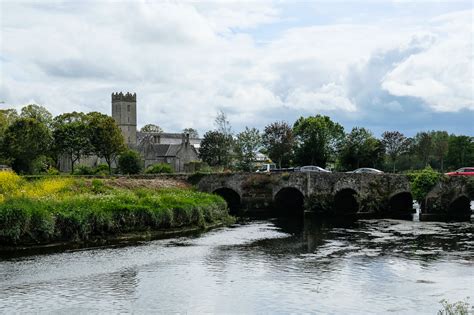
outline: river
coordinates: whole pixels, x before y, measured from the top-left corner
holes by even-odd
[[[0,313],[34,312],[39,313],[116,313],[124,312],[145,313],[316,313],[347,314],[372,313],[435,314],[441,307],[439,300],[446,299],[453,302],[469,298],[474,299],[474,228],[472,223],[444,223],[389,220],[367,220],[344,226],[318,222],[308,219],[305,226],[276,220],[249,221],[195,236],[130,244],[18,257],[0,258]],[[466,300],[472,305],[474,301]]]

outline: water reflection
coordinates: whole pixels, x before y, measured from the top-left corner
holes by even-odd
[[[443,223],[388,220],[367,220],[354,223],[326,222],[294,220],[255,221],[213,231],[202,236],[145,242],[126,247],[74,251],[38,256],[10,258],[0,262],[0,313],[25,312],[67,312],[108,313],[112,312],[159,313],[193,312],[206,313],[304,313],[310,312],[331,313],[435,313],[440,307],[438,301],[445,297],[453,302],[474,294],[473,227],[471,223]]]

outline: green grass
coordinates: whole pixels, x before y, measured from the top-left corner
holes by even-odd
[[[155,190],[139,188],[135,189],[124,189],[108,186],[101,180],[95,179],[90,181],[69,179],[66,188],[63,184],[59,190],[48,195],[41,194],[41,181],[33,183],[23,182],[15,190],[3,193],[3,201],[0,201],[0,244],[45,243],[57,241],[72,241],[87,240],[93,237],[112,235],[123,233],[192,226],[204,227],[215,222],[229,220],[226,203],[221,197],[199,192],[189,189],[165,189]]]

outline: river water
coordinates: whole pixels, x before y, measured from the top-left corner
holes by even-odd
[[[349,225],[322,223],[307,219],[304,227],[275,220],[253,221],[215,230],[198,236],[144,242],[119,246],[68,251],[57,253],[19,257],[0,258],[0,313],[32,312],[39,313],[114,313],[124,312],[145,313],[317,313],[346,314],[373,313],[434,314],[442,308],[439,301],[444,298],[451,302],[466,300],[472,305],[474,297],[474,228],[472,223],[443,223],[388,220],[368,220]]]

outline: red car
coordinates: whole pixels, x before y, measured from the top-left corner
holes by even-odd
[[[463,167],[465,168],[461,168],[453,172],[444,173],[446,174],[444,175],[451,176],[474,176],[474,167]]]

